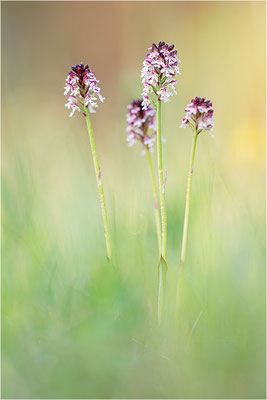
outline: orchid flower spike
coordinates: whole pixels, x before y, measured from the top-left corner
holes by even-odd
[[[127,126],[126,131],[128,132],[127,141],[129,146],[133,146],[137,141],[141,142],[143,146],[143,154],[145,154],[146,149],[153,151],[152,147],[155,140],[156,130],[156,112],[153,106],[149,105],[144,111],[142,108],[142,99],[138,99],[131,102],[127,107],[128,111],[126,116]],[[149,129],[153,130],[152,135],[147,133]]]
[[[214,126],[213,117],[214,108],[213,110],[212,104],[209,100],[205,100],[205,98],[196,97],[196,98],[191,100],[191,101],[187,106],[185,110],[186,116],[182,119],[182,123],[180,128],[186,128],[188,125],[192,129],[194,133],[198,134],[203,131],[208,131],[213,137],[212,130]]]
[[[97,101],[103,102],[105,98],[100,94],[100,87],[98,86],[99,80],[95,79],[95,74],[91,72],[87,64],[80,63],[73,66],[71,68],[66,79],[66,83],[64,95],[68,95],[68,100],[66,104],[66,107],[71,110],[70,117],[72,117],[75,111],[82,112],[85,117],[86,115],[86,109],[88,108],[91,113],[95,113],[95,110],[98,106]]]
[[[159,42],[158,46],[154,43],[148,50],[150,51],[146,55],[141,73],[142,82],[144,86],[142,94],[143,100],[142,105],[145,110],[152,103],[154,106],[154,102],[149,95],[154,93],[158,100],[162,100],[165,102],[170,101],[169,97],[176,93],[175,86],[177,82],[175,78],[176,73],[180,75],[179,65],[180,61],[177,57],[177,52],[174,48],[174,45],[169,46],[164,42]]]

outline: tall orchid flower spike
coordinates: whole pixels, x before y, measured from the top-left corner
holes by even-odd
[[[187,185],[186,201],[183,231],[182,244],[181,256],[180,263],[180,267],[183,267],[185,261],[187,238],[190,206],[191,192],[193,171],[195,154],[197,140],[198,136],[201,132],[208,131],[212,137],[212,130],[214,126],[213,118],[213,114],[214,110],[210,101],[199,97],[195,97],[187,106],[185,110],[186,115],[183,119],[180,128],[184,128],[189,127],[192,129],[194,137],[193,142],[191,154]]]
[[[142,95],[143,99],[142,106],[145,111],[151,104],[157,109],[157,151],[158,173],[159,190],[161,217],[161,255],[159,265],[159,282],[158,305],[158,320],[160,324],[164,310],[164,301],[166,289],[166,280],[167,266],[166,262],[167,254],[167,224],[165,198],[165,189],[166,179],[163,179],[162,144],[161,119],[161,105],[163,100],[165,102],[170,101],[170,97],[176,94],[175,86],[177,82],[175,78],[176,74],[180,74],[179,65],[180,61],[177,57],[177,52],[174,48],[174,44],[170,46],[164,42],[159,42],[159,45],[154,44],[150,47],[143,64],[141,75],[143,86],[143,90]]]
[[[161,101],[168,102],[171,96],[176,93],[175,86],[177,82],[175,78],[176,74],[180,74],[179,65],[180,61],[177,57],[177,52],[174,48],[174,44],[170,46],[164,42],[159,42],[158,46],[153,43],[148,52],[144,61],[141,75],[143,86],[142,99],[143,97],[142,105],[144,110],[148,109],[152,104],[157,110],[157,147],[158,169],[158,175],[160,195],[161,216],[162,234],[162,248],[161,255],[165,261],[166,260],[167,252],[167,233],[166,212],[164,190],[165,186],[163,176],[162,153],[161,117]]]
[[[158,204],[158,199],[156,183],[150,152],[154,149],[152,147],[155,140],[156,130],[156,123],[155,119],[156,115],[156,112],[153,106],[149,105],[146,110],[142,110],[142,98],[137,100],[133,101],[127,107],[128,111],[126,116],[127,126],[126,131],[128,132],[127,141],[129,146],[133,146],[136,142],[140,142],[143,150],[142,153],[147,155],[147,159],[152,183],[152,187],[154,204],[154,209],[157,233],[158,244],[159,250],[159,255],[161,255],[161,231],[160,216]],[[152,134],[147,133],[151,129]]]
[[[108,261],[111,259],[111,245],[108,221],[101,175],[101,171],[98,160],[92,127],[90,117],[90,113],[94,113],[96,108],[98,107],[98,100],[103,103],[104,99],[100,93],[100,88],[98,85],[99,81],[95,78],[95,74],[91,72],[87,64],[80,63],[73,66],[71,68],[66,79],[66,85],[64,94],[68,96],[66,107],[71,110],[70,117],[77,111],[82,113],[86,119],[86,121],[91,149],[94,165],[102,214],[103,220]]]

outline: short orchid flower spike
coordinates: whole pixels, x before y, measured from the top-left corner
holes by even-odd
[[[191,128],[194,134],[189,167],[188,176],[186,196],[186,200],[184,221],[180,265],[183,268],[185,261],[186,249],[187,245],[188,227],[189,216],[190,208],[191,194],[192,184],[192,180],[194,169],[194,164],[197,140],[200,133],[206,131],[208,131],[211,135],[211,131],[214,126],[213,117],[214,108],[213,110],[211,100],[205,100],[205,98],[195,97],[187,106],[185,110],[186,114],[182,121],[181,128],[185,128],[188,126]]]
[[[186,128],[188,125],[192,129],[194,133],[198,134],[203,131],[208,131],[213,137],[212,130],[214,126],[213,117],[214,108],[213,110],[212,104],[210,100],[205,100],[205,98],[196,97],[196,98],[191,100],[191,101],[187,106],[185,110],[186,116],[182,119],[182,123],[180,128]]]
[[[70,117],[73,116],[74,112],[77,111],[82,112],[85,117],[86,115],[86,109],[89,109],[89,113],[95,113],[95,109],[98,105],[97,101],[103,102],[105,98],[100,94],[100,87],[98,86],[99,80],[95,79],[95,74],[91,72],[87,64],[80,63],[73,66],[71,68],[66,79],[65,91],[64,94],[68,96],[68,100],[66,104],[66,107],[71,110]]]
[[[155,140],[156,130],[156,112],[153,106],[149,105],[147,109],[145,110],[142,109],[142,99],[138,99],[131,102],[127,107],[128,111],[126,116],[127,126],[126,131],[128,132],[127,141],[129,146],[133,146],[137,141],[141,142],[143,146],[143,153],[145,155],[146,149],[152,151],[152,147]],[[147,133],[149,129],[153,130],[152,134]]]
[[[142,82],[144,86],[142,94],[143,100],[142,105],[144,109],[148,108],[149,104],[154,104],[154,101],[150,98],[150,94],[155,94],[158,100],[162,100],[165,102],[170,101],[169,97],[176,93],[175,86],[177,82],[175,78],[176,73],[180,75],[179,65],[180,61],[177,57],[177,50],[174,50],[174,45],[169,46],[164,42],[159,42],[158,46],[153,43],[149,50],[143,63],[143,67],[141,73]]]

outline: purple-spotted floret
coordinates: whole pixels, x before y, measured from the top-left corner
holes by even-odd
[[[128,132],[127,141],[129,146],[133,146],[137,141],[141,142],[143,146],[143,153],[146,149],[151,150],[153,143],[155,139],[156,130],[155,117],[156,111],[150,104],[146,110],[142,110],[142,99],[137,100],[133,101],[127,107],[128,111],[126,116],[127,126],[126,131]],[[154,131],[152,135],[150,135],[147,133],[149,129],[153,129]]]
[[[185,110],[186,116],[182,120],[181,128],[185,128],[189,125],[193,131],[197,134],[203,131],[208,131],[213,136],[211,132],[214,126],[213,117],[214,108],[213,110],[212,104],[210,100],[205,100],[205,98],[196,97],[196,98],[191,100],[191,101],[187,106]]]
[[[71,68],[66,79],[66,83],[64,95],[68,95],[68,100],[66,104],[66,107],[71,110],[70,117],[73,115],[76,110],[82,112],[85,117],[86,115],[86,108],[89,108],[90,113],[94,113],[96,108],[98,107],[97,101],[98,99],[102,102],[104,101],[104,97],[102,97],[100,93],[100,89],[98,85],[99,81],[95,78],[95,74],[91,72],[87,64],[80,63],[73,66]]]
[[[180,61],[177,57],[177,52],[174,48],[174,45],[169,46],[164,42],[159,42],[158,47],[154,42],[149,49],[149,53],[146,54],[146,58],[143,62],[143,67],[141,73],[142,82],[144,86],[142,94],[143,100],[142,105],[145,110],[151,102],[149,95],[154,93],[157,97],[157,100],[162,100],[165,102],[170,101],[169,97],[176,93],[175,86],[177,82],[175,78],[176,73],[180,74],[179,65]]]

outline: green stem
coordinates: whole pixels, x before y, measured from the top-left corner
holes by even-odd
[[[159,284],[158,289],[158,323],[160,326],[164,315],[165,306],[166,292],[166,284],[167,270],[167,266],[166,262],[163,258],[162,256],[161,256],[158,267],[158,280]]]
[[[189,216],[190,206],[191,193],[192,181],[193,171],[194,161],[196,146],[198,135],[199,134],[195,133],[191,152],[191,156],[189,169],[188,176],[187,188],[186,199],[185,211],[184,222],[183,231],[182,244],[181,255],[180,264],[181,268],[184,265],[186,252],[187,237]]]
[[[166,282],[167,266],[166,262],[167,250],[167,230],[166,211],[164,189],[165,184],[163,181],[162,148],[161,123],[161,102],[162,101],[158,100],[157,105],[157,149],[158,171],[159,191],[160,195],[161,221],[161,233],[162,237],[161,242],[161,254],[158,268],[159,272],[158,299],[158,322],[160,326],[164,314],[166,291]]]
[[[161,124],[161,102],[162,101],[158,100],[157,105],[157,148],[158,170],[159,189],[160,197],[161,216],[162,236],[162,244],[161,255],[166,262],[167,252],[167,230],[166,209],[165,202],[164,187],[163,176],[162,153],[162,147]]]
[[[159,209],[156,182],[152,164],[151,155],[149,150],[147,147],[146,151],[149,168],[151,177],[154,205],[155,220],[156,222],[157,235],[159,251],[159,255],[161,256],[161,225]]]
[[[103,187],[101,177],[101,169],[100,169],[96,151],[95,143],[93,133],[92,127],[89,110],[87,108],[86,111],[86,120],[88,132],[91,148],[94,165],[99,196],[104,226],[104,231],[106,243],[107,252],[107,256],[110,261],[111,258],[111,244],[107,216]]]

